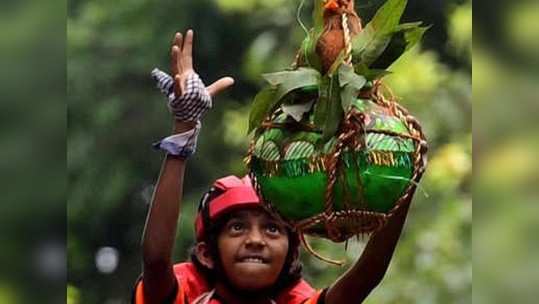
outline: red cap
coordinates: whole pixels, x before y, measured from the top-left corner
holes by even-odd
[[[205,231],[204,223],[202,215],[202,209],[209,208],[209,216],[210,220],[214,220],[226,213],[234,209],[255,206],[260,206],[260,200],[252,185],[250,178],[246,176],[241,179],[235,176],[229,176],[217,179],[212,186],[224,192],[212,200],[206,203],[206,206],[202,206],[198,212],[195,222],[196,239],[199,241],[203,239]]]

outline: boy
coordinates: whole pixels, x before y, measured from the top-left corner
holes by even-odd
[[[411,198],[392,216],[384,227],[372,235],[361,257],[347,272],[329,287],[317,292],[308,283],[301,279],[301,266],[298,260],[299,252],[299,241],[294,231],[264,210],[248,178],[227,177],[217,180],[201,200],[195,223],[197,242],[192,253],[192,262],[173,265],[171,256],[180,208],[186,159],[195,151],[197,136],[201,126],[200,119],[211,106],[211,98],[234,83],[231,77],[222,78],[206,88],[193,69],[192,59],[193,31],[189,30],[184,38],[179,32],[175,36],[171,53],[171,65],[173,78],[158,70],[152,72],[162,90],[168,97],[170,110],[175,115],[173,136],[168,137],[155,145],[167,152],[150,208],[143,238],[143,274],[135,288],[134,303],[147,303],[206,304],[321,304],[361,303],[381,281],[388,267],[407,215]]]

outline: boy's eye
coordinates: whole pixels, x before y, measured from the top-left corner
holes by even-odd
[[[267,229],[268,232],[272,234],[277,234],[281,232],[281,228],[278,225],[274,224],[269,224],[266,229]]]
[[[245,228],[244,227],[243,223],[239,222],[235,222],[230,225],[230,230],[235,232],[240,231],[241,231]]]

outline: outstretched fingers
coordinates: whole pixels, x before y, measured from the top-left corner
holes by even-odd
[[[171,71],[174,82],[174,91],[177,96],[181,96],[185,91],[185,85],[188,75],[194,72],[193,65],[193,47],[194,33],[190,28],[184,36],[179,32],[174,35],[171,51]],[[234,84],[234,79],[230,77],[223,77],[207,87],[208,93],[213,97]]]
[[[180,85],[176,82],[176,76],[182,74],[183,70],[183,67],[180,59],[182,55],[181,49],[183,42],[183,38],[182,34],[178,32],[174,36],[171,49],[171,60],[170,65],[172,77],[173,77],[175,82],[174,89],[175,94],[178,96],[182,95],[183,90]]]
[[[193,59],[192,55],[193,43],[193,38],[194,34],[193,30],[188,30],[186,34],[185,41],[183,42],[183,46],[181,52],[181,63],[183,68],[183,72],[189,72],[194,69],[193,68]]]
[[[179,59],[181,55],[181,49],[183,41],[183,37],[181,33],[176,33],[173,40],[171,51],[171,71],[173,76],[174,76],[181,73],[182,71],[181,63]]]
[[[207,88],[208,92],[211,97],[213,97],[220,93],[222,91],[230,87],[234,84],[234,79],[231,77],[224,77],[216,81],[209,86]]]

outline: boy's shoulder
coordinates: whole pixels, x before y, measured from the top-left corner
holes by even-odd
[[[210,290],[210,287],[207,281],[201,273],[199,272],[194,264],[190,262],[183,262],[174,265],[173,270],[178,282],[179,286],[189,299],[193,299]]]
[[[316,294],[316,290],[306,281],[304,279],[300,279],[298,282],[280,292],[276,299],[277,304],[286,303],[304,303],[308,299],[312,298]]]

